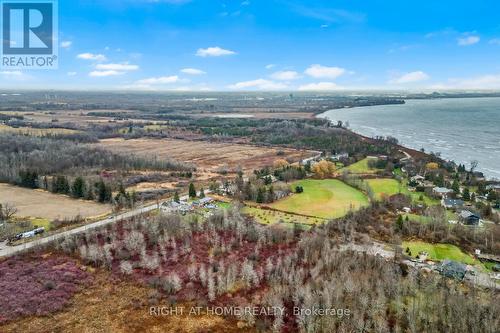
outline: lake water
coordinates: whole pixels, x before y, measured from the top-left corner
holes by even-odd
[[[358,133],[369,137],[380,136],[392,136],[398,139],[402,145],[419,150],[423,147],[426,152],[440,152],[442,158],[464,164],[468,167],[473,159],[479,161],[478,170],[484,172],[487,177],[500,179],[500,98],[459,98],[455,99],[409,100],[403,105],[391,105],[332,110],[318,116],[336,121],[340,120],[349,122],[349,128]]]

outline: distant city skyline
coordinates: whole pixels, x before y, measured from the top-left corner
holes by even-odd
[[[289,0],[265,1],[250,0],[232,1],[169,0],[74,0],[59,2],[59,69],[28,71],[0,69],[0,89],[95,89],[166,91],[304,91],[383,90],[500,90],[500,4],[496,1],[349,1],[309,1]]]

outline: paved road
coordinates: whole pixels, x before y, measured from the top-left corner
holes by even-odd
[[[14,255],[25,250],[30,249],[39,245],[47,244],[70,235],[84,232],[90,229],[94,229],[100,227],[125,219],[129,218],[152,211],[158,208],[159,205],[170,200],[160,201],[158,206],[157,203],[145,206],[117,215],[92,223],[66,231],[48,236],[43,238],[39,238],[27,243],[14,246],[7,246],[6,243],[0,243],[0,258]],[[187,195],[180,197],[180,200],[186,201],[190,198]],[[206,190],[204,194],[209,194],[210,190]]]
[[[0,243],[0,257],[11,256],[23,251],[40,245],[49,243],[62,238],[69,235],[81,233],[87,230],[96,228],[128,218],[139,215],[143,213],[149,212],[157,208],[157,204],[150,205],[140,208],[121,214],[114,216],[92,223],[66,231],[48,236],[43,238],[36,239],[30,242],[14,246],[2,246]]]

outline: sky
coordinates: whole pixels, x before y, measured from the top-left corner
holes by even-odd
[[[333,91],[368,89],[436,90],[459,89],[500,89],[500,2],[493,0],[464,1],[460,0],[362,0],[309,1],[287,0],[59,0],[59,68],[55,70],[16,71],[0,69],[0,89],[88,89],[203,91]]]

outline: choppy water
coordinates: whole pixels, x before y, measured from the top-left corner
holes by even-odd
[[[486,176],[500,179],[500,98],[461,98],[457,99],[409,100],[403,105],[391,105],[332,110],[318,116],[336,121],[340,120],[349,122],[349,128],[356,132],[369,137],[380,136],[392,136],[397,138],[402,145],[416,149],[424,148],[428,152],[440,152],[443,158],[466,164],[468,167],[473,159],[479,161],[478,170],[484,172]]]

